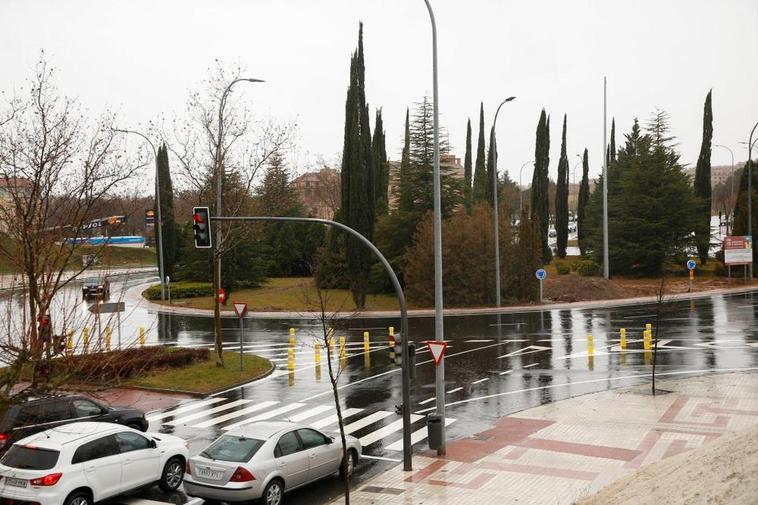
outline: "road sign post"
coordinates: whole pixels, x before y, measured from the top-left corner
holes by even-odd
[[[540,292],[540,304],[544,303],[543,302],[543,280],[547,277],[547,273],[544,269],[540,268],[540,269],[536,270],[535,275],[538,280],[539,280]]]
[[[694,273],[696,267],[696,263],[695,260],[689,259],[691,260],[688,260],[686,265],[689,271],[689,291],[691,292],[693,287]]]
[[[243,302],[234,302],[233,305],[240,322],[239,350],[240,356],[240,371],[243,371],[243,344],[244,324],[244,320],[247,310],[247,303]]]

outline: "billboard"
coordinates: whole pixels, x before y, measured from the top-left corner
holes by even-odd
[[[726,236],[723,241],[724,261],[724,265],[738,265],[751,264],[753,259],[752,242],[752,236]]]
[[[145,226],[146,228],[150,228],[154,227],[155,223],[155,213],[153,209],[146,209],[145,212]]]

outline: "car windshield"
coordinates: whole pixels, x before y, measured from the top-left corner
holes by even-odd
[[[265,441],[241,436],[224,435],[218,439],[200,454],[211,459],[232,462],[246,462],[250,460],[260,448]]]
[[[5,454],[0,461],[3,465],[14,468],[36,470],[47,470],[51,469],[56,465],[59,456],[59,452],[55,450],[45,449],[19,445],[13,445]]]
[[[92,278],[88,278],[84,279],[84,284],[87,285],[95,285],[99,284],[99,280],[96,278],[90,277]]]

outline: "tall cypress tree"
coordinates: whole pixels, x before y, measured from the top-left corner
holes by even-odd
[[[487,169],[487,179],[488,183],[487,188],[487,201],[492,205],[494,205],[494,194],[493,190],[496,186],[497,180],[496,182],[497,177],[495,165],[496,161],[497,153],[496,141],[494,129],[491,129],[489,149],[488,148]]]
[[[464,162],[464,198],[465,208],[470,212],[472,205],[472,155],[471,151],[472,147],[471,140],[472,131],[470,117],[467,122],[466,144]]]
[[[156,168],[159,179],[159,185],[158,190],[160,194],[162,226],[164,274],[173,277],[177,260],[178,237],[179,233],[175,220],[174,209],[174,205],[173,188],[166,145],[164,144],[158,148]]]
[[[363,49],[363,26],[360,22],[358,48],[351,58],[350,84],[347,92],[342,168],[342,200],[341,215],[345,224],[371,240],[373,235],[374,213],[374,181],[368,107],[365,100],[365,67]],[[356,306],[360,308],[364,306],[372,257],[370,251],[356,239],[349,237],[347,244],[347,270],[351,292]]]
[[[409,109],[406,109],[405,125],[404,132],[404,142],[401,157],[401,161],[399,173],[398,196],[398,210],[405,212],[410,212],[413,208],[414,204],[413,197],[413,191],[411,178],[410,157],[410,132]]]
[[[389,165],[387,160],[385,135],[381,109],[377,109],[375,119],[374,134],[372,142],[372,155],[374,166],[375,211],[376,216],[386,214],[388,210]]]
[[[539,227],[542,246],[542,258],[544,263],[549,263],[552,256],[548,243],[549,217],[548,175],[549,159],[549,119],[544,109],[541,113],[536,132],[535,157],[535,166],[533,174],[531,193],[531,216],[539,221]]]
[[[479,132],[473,184],[473,203],[483,202],[488,200],[487,193],[487,178],[485,154],[485,132],[484,121],[483,102],[480,107],[480,117]]]
[[[568,181],[569,169],[566,148],[566,138],[567,118],[564,114],[561,149],[558,167],[558,171],[556,187],[555,208],[555,224],[557,240],[557,255],[561,258],[565,258],[568,238]]]
[[[695,237],[699,258],[704,265],[707,261],[710,242],[710,225],[712,200],[711,175],[711,155],[713,130],[712,97],[712,90],[710,90],[705,99],[703,119],[703,134],[701,148],[696,168],[694,182],[694,192],[698,202],[698,214],[696,220],[698,224],[695,229]]]
[[[609,149],[610,149],[609,166],[616,161],[617,152],[616,148],[615,135],[615,116],[612,120],[612,125],[611,129]]]
[[[589,200],[590,193],[589,184],[589,174],[588,151],[585,147],[583,155],[583,173],[579,191],[577,206],[577,237],[581,255],[586,254],[587,247],[586,242],[587,233],[586,229],[586,207]]]

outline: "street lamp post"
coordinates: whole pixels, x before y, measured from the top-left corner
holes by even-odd
[[[758,123],[756,123],[750,133],[748,144],[748,235],[752,237],[752,159],[753,135],[758,127]],[[753,262],[751,257],[750,270],[750,280],[752,283],[753,273]]]
[[[730,189],[730,196],[735,199],[735,190],[734,185],[735,179],[734,155],[732,149],[724,145],[714,144],[714,147],[720,147],[726,149],[730,152],[731,158],[731,177],[730,175],[732,181]],[[729,232],[729,218],[727,214],[727,235]],[[734,218],[734,216],[731,217]]]
[[[435,16],[429,0],[424,0],[429,14],[432,31],[433,95],[433,125],[434,147],[433,177],[434,183],[434,214],[433,218],[434,236],[434,282],[435,304],[435,341],[444,341],[443,312],[442,265],[441,236],[441,190],[439,140],[439,105],[438,80],[437,33]],[[436,392],[436,412],[441,418],[441,443],[437,451],[438,455],[445,455],[446,451],[445,430],[445,403],[444,358],[436,368],[435,386]]]
[[[603,247],[603,267],[604,279],[609,280],[609,250],[608,227],[608,185],[607,146],[607,80],[604,76],[603,103],[603,142],[604,144],[602,153],[603,157]]]
[[[157,161],[157,151],[154,145],[147,136],[139,132],[131,130],[113,128],[112,130],[120,133],[137,135],[143,138],[150,146],[154,154],[155,172],[155,195],[157,211],[157,232],[158,238],[157,242],[159,269],[161,296],[161,300],[165,300],[165,289],[164,252],[162,236],[162,219],[160,193],[159,177]]]
[[[496,126],[498,115],[502,106],[516,98],[514,95],[501,102],[496,111],[491,130],[490,144],[494,158],[493,163],[493,182],[492,180],[494,222],[493,227],[494,231],[495,273],[496,306],[500,309],[501,303],[500,280],[499,234],[499,223],[498,192],[497,152],[496,143]]]
[[[222,95],[219,104],[217,137],[215,155],[216,199],[216,203],[217,215],[222,215],[222,186],[224,175],[224,169],[221,158],[223,135],[223,113],[227,97],[231,90],[234,84],[242,81],[254,83],[260,83],[265,81],[253,78],[238,78],[229,83]],[[222,235],[221,232],[221,226],[218,226],[216,232],[216,243],[217,253],[213,255],[216,260],[217,289],[221,287],[221,261],[220,248]],[[215,305],[218,306],[218,296],[214,293],[215,301]]]
[[[534,159],[530,161],[526,162],[520,167],[519,174],[519,209],[520,213],[522,212],[523,204],[523,198],[522,175],[522,171],[525,166],[531,163],[534,163]]]

